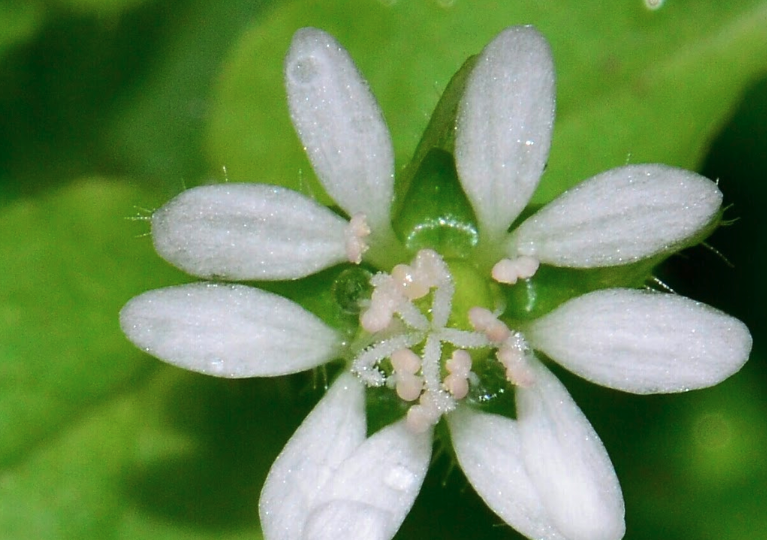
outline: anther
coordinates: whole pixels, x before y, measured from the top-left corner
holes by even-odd
[[[348,260],[355,264],[360,264],[362,260],[362,255],[368,250],[368,246],[365,240],[366,237],[370,235],[371,231],[366,221],[365,215],[361,213],[357,213],[352,216],[348,226],[345,231],[345,249]]]
[[[423,388],[423,378],[416,375],[402,372],[404,373],[396,373],[396,391],[398,396],[405,401],[414,401],[421,395]]]
[[[476,330],[485,334],[490,341],[494,343],[501,343],[510,337],[511,333],[507,326],[501,321],[490,311],[484,308],[478,307],[474,307],[469,310],[469,321]]]
[[[360,317],[360,323],[363,329],[371,333],[375,333],[387,328],[392,321],[393,315],[393,310],[385,309],[387,308],[376,303],[366,310]]]
[[[430,392],[427,391],[422,394],[418,404],[411,407],[408,411],[406,417],[406,425],[411,432],[418,433],[423,433],[438,422],[442,413],[432,397]]]
[[[449,374],[443,381],[443,387],[457,400],[463,399],[468,394],[469,388],[469,376],[471,368],[471,357],[468,352],[461,350],[455,350],[450,359],[446,362],[445,366]]]
[[[421,368],[421,360],[416,353],[409,349],[400,349],[391,354],[391,359],[392,367],[397,374],[416,374]]]
[[[417,272],[410,265],[400,264],[392,269],[391,275],[395,282],[399,287],[402,293],[410,300],[416,300],[427,295],[430,289],[430,284]]]
[[[497,353],[497,358],[506,369],[506,377],[512,384],[522,387],[529,387],[533,385],[535,381],[535,377],[533,371],[530,367],[527,358],[530,353],[521,335],[515,332],[500,348]]]
[[[502,259],[494,265],[491,274],[494,280],[500,283],[513,285],[520,279],[528,279],[534,276],[538,269],[540,264],[538,260],[532,257],[524,255],[513,259]]]
[[[360,321],[362,328],[371,333],[376,333],[388,327],[392,320],[394,314],[402,303],[407,301],[397,289],[390,276],[384,274],[380,274],[373,277],[371,281],[374,287],[371,297],[370,305],[366,311],[361,314]]]
[[[451,357],[446,363],[446,368],[450,373],[467,377],[471,369],[472,362],[470,354],[466,351],[462,350],[455,350]]]
[[[443,386],[457,401],[465,398],[469,391],[469,382],[468,377],[450,373],[443,381]]]

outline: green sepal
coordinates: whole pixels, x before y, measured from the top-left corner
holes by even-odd
[[[463,65],[450,81],[435,109],[411,160],[396,180],[393,211],[395,231],[411,253],[424,248],[433,248],[445,256],[455,258],[466,257],[478,240],[477,224],[472,208],[460,185],[453,156],[456,115],[470,73],[477,58],[472,56]]]
[[[479,235],[475,216],[470,204],[461,188],[457,175],[453,155],[439,148],[431,148],[422,161],[410,184],[410,188],[404,198],[402,208],[394,224],[395,230],[407,249],[413,253],[425,248],[432,248],[448,258],[465,258],[478,242]]]
[[[471,72],[476,62],[476,56],[470,56],[451,79],[437,104],[410,162],[396,179],[395,190],[395,200],[393,215],[397,216],[402,210],[404,202],[403,197],[410,189],[410,185],[417,174],[423,162],[432,149],[440,149],[452,154],[454,149],[455,131],[455,125],[458,108]]]

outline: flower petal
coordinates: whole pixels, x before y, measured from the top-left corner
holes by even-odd
[[[272,466],[261,494],[259,505],[260,518],[265,538],[272,540],[296,540],[307,538],[304,530],[309,516],[313,510],[317,496],[328,481],[334,476],[345,459],[365,441],[366,423],[364,408],[364,387],[358,379],[349,373],[343,373],[293,435]]]
[[[285,61],[285,77],[291,118],[316,172],[328,193],[349,215],[364,213],[373,229],[390,227],[390,207],[393,194],[394,161],[391,140],[382,114],[367,85],[345,49],[329,34],[314,28],[304,28],[296,31]]]
[[[387,511],[381,510],[368,504],[351,501],[333,501],[318,506],[311,514],[304,528],[301,540],[390,540],[393,535],[388,535],[390,515]]]
[[[462,185],[475,210],[483,233],[494,239],[500,238],[527,203],[535,190],[548,157],[554,116],[554,70],[550,49],[544,37],[531,27],[511,27],[500,33],[482,52],[470,76],[458,113],[455,147],[457,168]]]
[[[343,462],[318,496],[316,510],[309,518],[308,524],[319,522],[334,516],[334,521],[323,526],[324,533],[316,537],[326,539],[345,538],[339,534],[343,531],[368,531],[372,523],[383,528],[382,532],[368,537],[372,538],[389,539],[393,538],[413,504],[426,474],[431,456],[432,436],[431,431],[415,434],[407,428],[403,419],[381,430],[368,439]],[[348,513],[340,512],[340,509],[352,510]]]
[[[529,387],[517,387],[516,392],[517,412],[522,454],[526,469],[553,523],[567,540],[617,540],[623,537],[625,531],[623,498],[615,472],[603,445],[590,424],[561,383],[538,360],[532,359],[530,366],[536,381]]]
[[[609,289],[590,293],[569,301],[545,316],[533,322],[525,333],[533,346],[578,375],[603,386],[640,394],[676,392],[706,387],[716,384],[739,370],[748,358],[752,343],[749,331],[742,322],[711,307],[676,295],[629,289]]]
[[[340,337],[315,316],[296,304],[277,295],[242,285],[197,283],[150,291],[132,299],[120,312],[120,325],[127,337],[142,350],[176,366],[215,376],[233,378],[282,375],[310,369],[335,358],[339,351]]]
[[[542,540],[567,540],[554,526],[543,505],[536,487],[532,482],[523,463],[519,431],[516,422],[498,415],[477,412],[468,407],[460,407],[447,417],[453,445],[458,462],[472,486],[489,507],[508,524],[527,537]]]
[[[555,266],[586,268],[622,265],[676,249],[702,232],[716,217],[722,204],[722,194],[713,182],[693,172],[656,164],[626,166],[610,170],[596,176],[568,191],[521,224],[511,235],[508,250],[512,256],[526,255]]]
[[[264,184],[222,184],[195,188],[185,191],[154,213],[152,217],[152,232],[156,250],[163,258],[189,273],[200,277],[240,280],[300,278],[346,260],[345,233],[347,222],[323,206],[294,191]]]

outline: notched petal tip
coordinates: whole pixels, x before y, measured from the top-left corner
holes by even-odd
[[[393,538],[413,504],[423,482],[431,456],[432,431],[421,434],[412,434],[401,420],[365,439],[364,386],[352,374],[344,373],[291,439],[271,469],[260,499],[260,516],[266,537],[272,540],[294,540],[298,538],[333,539],[344,538],[386,540]]]
[[[347,508],[353,511],[346,519],[361,519],[360,529],[366,530],[371,520],[381,527],[380,535],[373,538],[389,539],[393,538],[413,504],[425,477],[431,457],[432,437],[431,429],[419,434],[411,433],[403,419],[375,433],[356,449],[338,468],[318,496],[317,506],[328,503],[358,503]]]
[[[316,173],[328,193],[350,216],[359,213],[366,215],[374,230],[390,228],[390,208],[393,195],[394,161],[392,144],[382,113],[367,85],[346,50],[329,34],[315,28],[303,28],[296,32],[285,60],[285,79],[291,118]]]
[[[364,385],[350,373],[342,373],[288,442],[271,468],[261,494],[259,504],[259,514],[265,537],[271,540],[295,540],[299,538],[333,538],[332,532],[343,532],[343,525],[335,518],[342,517],[344,509],[337,506],[322,508],[317,503],[318,496],[342,464],[365,441],[366,421],[364,407]],[[365,527],[377,525],[375,518],[362,520]],[[362,508],[346,509],[353,514]]]
[[[301,278],[346,260],[346,222],[327,208],[296,192],[284,188],[263,184],[233,183],[192,188],[182,193],[154,213],[152,217],[152,235],[156,250],[166,260],[190,274],[205,278],[236,280],[264,280]]]
[[[510,236],[507,253],[532,256],[547,264],[566,267],[588,268],[624,265],[657,255],[672,252],[695,240],[699,242],[720,214],[722,195],[715,183],[693,172],[658,164],[642,164],[612,169],[587,180],[562,195],[522,223]]]
[[[544,507],[538,489],[533,483],[523,463],[520,435],[516,421],[497,415],[478,412],[464,406],[460,407],[446,417],[457,459],[468,480],[490,509],[516,530],[528,537],[540,540],[567,540],[557,529]]]
[[[500,33],[482,52],[471,74],[458,111],[455,151],[459,177],[477,215],[485,235],[500,237],[526,205],[536,188],[548,157],[554,117],[554,67],[549,45],[543,36],[532,27],[511,27]]]
[[[198,283],[150,291],[132,299],[120,312],[120,325],[126,336],[140,349],[175,366],[218,377],[235,378],[282,375],[310,369],[335,358],[340,349],[340,339],[336,332],[300,306],[277,295],[246,286],[204,283]]]
[[[569,301],[531,324],[525,334],[534,346],[571,371],[597,384],[638,394],[679,392],[711,386],[718,383],[739,371],[749,357],[753,340],[747,327],[739,320],[711,307],[677,295],[629,289],[608,289],[590,293]]]
[[[516,401],[522,455],[526,470],[537,489],[543,505],[551,521],[567,540],[619,540],[625,533],[624,502],[616,474],[605,449],[597,434],[562,384],[539,361],[531,361],[530,366],[534,373],[536,383],[530,386],[517,388]]]

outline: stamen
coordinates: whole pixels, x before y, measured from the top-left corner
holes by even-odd
[[[399,374],[405,373],[408,374],[416,374],[421,368],[421,360],[416,353],[409,349],[400,349],[391,354],[391,361],[394,371]]]
[[[438,423],[441,416],[454,410],[458,400],[466,398],[471,387],[481,384],[477,374],[471,371],[472,361],[467,349],[497,348],[497,356],[506,369],[507,376],[514,384],[525,385],[533,383],[526,357],[530,352],[522,335],[512,331],[491,311],[481,307],[472,308],[467,315],[475,331],[448,327],[455,290],[455,285],[449,268],[439,254],[431,250],[420,250],[410,265],[397,265],[390,274],[381,272],[370,279],[373,290],[369,305],[360,318],[362,328],[372,335],[373,344],[362,351],[352,362],[352,370],[369,386],[385,386],[396,391],[400,399],[409,402],[418,401],[408,409],[406,424],[413,432],[423,432]],[[447,361],[443,358],[444,342],[456,349]],[[516,274],[526,275],[530,273],[523,260]],[[391,363],[391,371],[381,368],[381,362],[388,358]],[[431,294],[430,307],[416,301],[426,297]],[[417,344],[419,353],[412,350]]]
[[[456,350],[446,364],[446,368],[450,374],[444,379],[443,384],[444,388],[457,400],[465,398],[468,393],[469,387],[469,375],[472,363],[471,357],[468,352],[461,350]]]
[[[471,369],[472,363],[471,356],[467,351],[461,350],[457,350],[452,353],[451,359],[446,362],[446,368],[450,373],[467,377]]]
[[[515,332],[499,349],[497,353],[498,360],[503,364],[506,369],[506,378],[513,384],[522,387],[529,387],[533,385],[535,381],[535,375],[528,362],[528,357],[531,353],[530,349],[521,333]]]
[[[464,377],[454,374],[450,374],[443,380],[443,386],[456,400],[460,400],[464,398],[468,395],[469,385],[468,377]]]
[[[367,223],[365,214],[357,213],[352,216],[348,226],[345,231],[345,248],[348,260],[355,264],[360,264],[362,260],[362,256],[369,248],[365,239],[370,235],[371,230]]]
[[[375,333],[383,330],[390,325],[394,314],[402,303],[407,301],[398,290],[390,276],[382,273],[376,275],[370,280],[374,288],[371,297],[370,305],[366,311],[361,315],[360,320],[362,328],[371,333]]]
[[[396,378],[396,391],[398,396],[405,401],[414,401],[420,396],[423,389],[423,378],[416,375],[405,373],[397,373]]]
[[[390,275],[383,273],[379,273],[370,280],[374,288],[368,309],[361,315],[360,322],[362,328],[371,333],[379,332],[390,326],[395,312],[399,314],[405,324],[409,327],[424,331],[428,329],[429,323],[425,316],[415,307],[405,295],[401,284]]]
[[[478,307],[470,308],[469,315],[469,319],[473,327],[478,331],[484,333],[491,342],[496,343],[501,343],[510,337],[511,333],[507,326],[501,321],[491,312],[484,308]]]
[[[401,264],[394,267],[391,274],[392,278],[400,285],[401,291],[409,300],[417,300],[427,295],[430,289],[429,283],[424,280],[420,274],[416,272],[410,265]]]
[[[421,397],[420,403],[409,408],[406,417],[406,425],[409,430],[414,433],[424,433],[431,427],[437,423],[441,414],[432,400],[427,397],[425,392]]]
[[[513,285],[520,279],[528,279],[534,276],[538,269],[540,264],[538,260],[532,257],[524,255],[513,259],[504,258],[495,264],[491,272],[493,279],[500,283]]]

